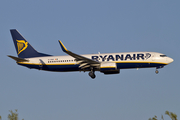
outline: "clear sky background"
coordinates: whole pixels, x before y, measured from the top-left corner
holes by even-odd
[[[133,120],[147,120],[156,114],[159,118],[164,114],[166,110],[176,113],[180,120],[180,78],[179,65],[180,57],[180,0],[174,0],[105,0],[38,0],[34,1],[16,0],[1,0],[0,3],[0,68],[0,114],[4,120],[6,120],[10,110],[18,109],[19,119],[32,120]],[[57,40],[61,40],[68,49],[78,54],[104,53],[145,51],[160,52],[174,59],[174,62],[159,70],[159,75],[155,74],[155,68],[143,69],[132,69],[120,70],[121,73],[116,75],[105,75],[96,71],[97,78],[93,80],[88,76],[88,72],[71,72],[67,73],[33,70],[17,65],[15,61],[7,57],[7,55],[17,56],[9,30],[12,29],[17,29],[28,41],[35,49],[41,52],[54,55],[66,55],[61,49]],[[164,120],[170,119],[167,115]]]

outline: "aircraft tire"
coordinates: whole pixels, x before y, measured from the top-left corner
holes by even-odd
[[[89,74],[89,76],[93,79],[97,76],[93,73],[95,72],[90,71]]]
[[[157,74],[160,72],[157,70],[154,72]]]

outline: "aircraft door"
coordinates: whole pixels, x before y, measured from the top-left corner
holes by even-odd
[[[156,61],[155,60],[156,55],[154,53],[152,56],[152,61]]]
[[[39,64],[39,68],[42,69],[43,65],[43,61],[40,59],[38,60],[40,60]]]

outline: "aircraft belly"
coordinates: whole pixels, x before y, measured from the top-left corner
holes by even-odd
[[[141,68],[154,67],[163,66],[166,64],[154,63],[117,63],[117,68],[120,69],[133,68]]]
[[[24,66],[29,68],[32,69],[39,69],[39,65],[31,64],[26,64],[18,63],[18,65]]]
[[[79,67],[78,66],[80,65],[46,65],[48,66],[48,70],[53,71],[63,71],[61,72],[65,71],[63,72],[68,71],[79,71]]]
[[[39,64],[41,65],[35,64],[24,64],[18,63],[18,65],[24,66],[29,68],[32,69],[37,69],[49,71],[63,71],[61,72],[66,71],[79,71],[79,65],[45,65]]]

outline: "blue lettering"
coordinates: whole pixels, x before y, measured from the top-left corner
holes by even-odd
[[[136,54],[133,54],[133,58],[132,56],[133,60],[136,60]]]
[[[144,54],[137,54],[137,59],[138,61],[140,57],[143,61],[144,59]]]
[[[118,59],[123,60],[123,55],[119,56],[121,55],[116,55],[116,61],[118,61]]]
[[[98,61],[98,56],[92,56],[92,60]]]
[[[130,54],[126,54],[125,59],[123,54],[119,55],[115,55],[115,58],[113,55],[109,55],[108,57],[108,55],[102,56],[92,56],[92,60],[98,61],[101,57],[102,61],[106,61],[107,58],[107,61],[111,61],[110,60],[114,61],[117,60],[115,61],[124,60],[137,60],[135,59],[140,60],[140,59],[145,60],[143,59],[148,56],[144,56],[144,54],[132,54],[132,57]]]
[[[107,56],[106,54],[103,58],[103,56],[99,56],[102,58],[102,61],[106,61],[105,60]]]
[[[107,58],[107,62],[108,61],[111,59],[113,61],[114,61],[114,57],[112,55],[108,55],[110,56]]]
[[[127,54],[125,58],[126,61],[128,59],[132,60],[132,58],[130,54]]]

